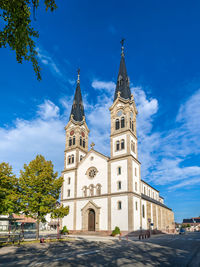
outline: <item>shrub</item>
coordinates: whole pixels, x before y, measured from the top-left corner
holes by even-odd
[[[61,231],[61,234],[69,234],[69,232],[66,226],[65,225]]]
[[[116,235],[121,233],[120,230],[120,228],[116,226],[114,230],[113,230],[111,235],[113,236],[117,236]]]

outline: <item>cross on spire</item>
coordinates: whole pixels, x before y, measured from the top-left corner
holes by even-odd
[[[121,46],[121,56],[124,56],[124,43],[125,39],[123,37],[121,41],[120,40]]]
[[[78,68],[77,73],[78,73],[78,77],[77,82],[80,82],[80,68]]]

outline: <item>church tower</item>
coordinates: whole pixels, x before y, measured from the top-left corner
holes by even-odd
[[[111,159],[116,158],[123,156],[130,155],[137,159],[138,158],[137,151],[137,142],[136,123],[136,119],[137,111],[133,96],[131,93],[129,81],[129,77],[128,77],[125,63],[124,48],[123,44],[124,40],[120,43],[122,44],[121,51],[121,58],[116,88],[114,98],[114,104],[110,107],[111,117]]]
[[[66,134],[65,157],[65,162],[64,171],[68,169],[76,168],[79,162],[81,161],[88,151],[88,138],[89,130],[86,123],[85,119],[84,110],[80,85],[80,70],[78,70],[78,76],[76,89],[73,102],[70,116],[69,121],[66,127],[65,128]]]

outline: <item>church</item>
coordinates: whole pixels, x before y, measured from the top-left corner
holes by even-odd
[[[110,157],[104,155],[94,149],[94,143],[88,151],[88,141],[89,130],[84,112],[84,106],[81,93],[79,71],[76,88],[69,121],[65,128],[66,134],[66,142],[64,156],[64,169],[62,173],[64,180],[61,193],[61,202],[65,206],[69,206],[69,214],[62,221],[62,226],[66,226],[71,232],[82,232],[93,231],[110,233],[117,226],[125,233],[151,228],[166,232],[171,232],[174,228],[174,215],[172,210],[164,204],[164,200],[159,191],[146,182],[141,177],[141,164],[138,158],[138,149],[136,125],[137,109],[135,104],[134,97],[131,93],[125,62],[124,48],[122,43],[119,70],[113,103],[109,110],[111,123],[110,134]]]

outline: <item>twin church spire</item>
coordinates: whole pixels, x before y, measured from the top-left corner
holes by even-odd
[[[114,102],[120,94],[121,99],[122,98],[131,100],[131,92],[129,82],[129,77],[128,77],[125,63],[124,48],[124,39],[122,39],[121,44],[121,57],[120,64],[117,81],[114,97]],[[78,76],[75,94],[71,111],[70,118],[74,118],[72,119],[77,122],[82,122],[84,118],[84,109],[81,91],[80,84],[80,69],[78,69]]]

